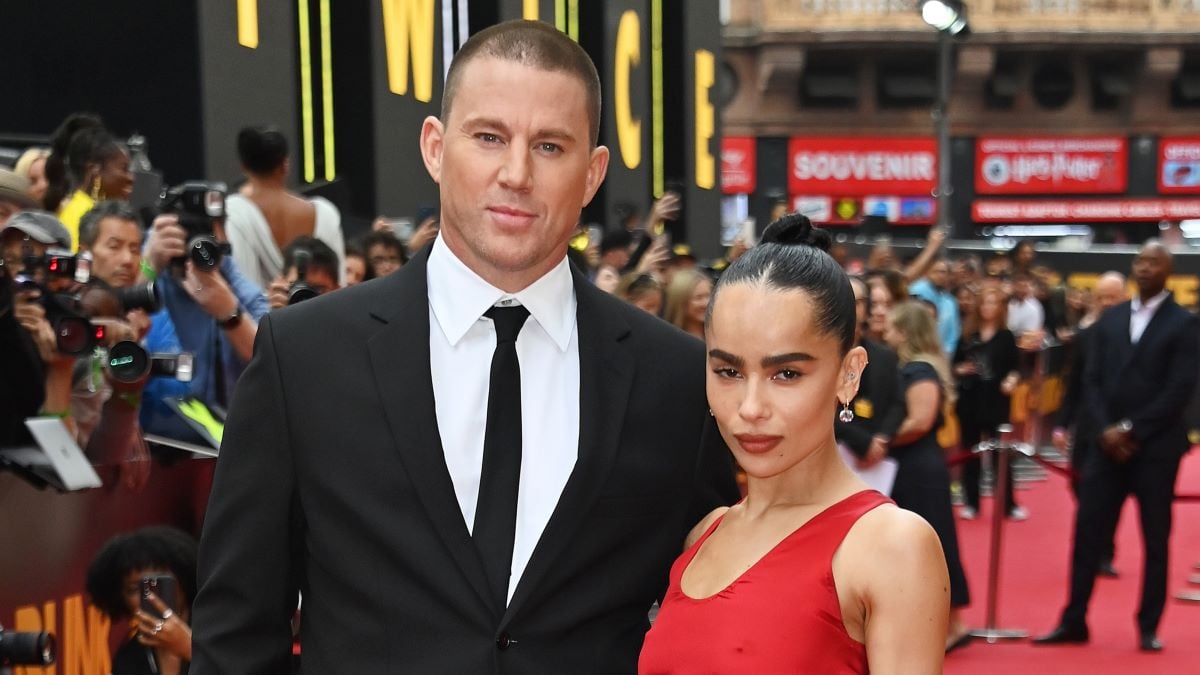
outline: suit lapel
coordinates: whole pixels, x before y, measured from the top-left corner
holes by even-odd
[[[490,591],[478,553],[467,530],[446,463],[437,423],[430,365],[429,338],[429,312],[426,269],[428,247],[401,270],[382,282],[392,286],[391,292],[381,294],[388,303],[376,309],[371,315],[387,324],[368,340],[367,346],[374,369],[373,375],[395,446],[409,475],[410,482],[433,522],[435,528],[466,578],[484,603],[491,606]]]
[[[1130,324],[1132,312],[1132,303],[1128,301],[1110,310],[1116,315],[1114,321],[1115,341],[1118,351],[1119,358],[1117,362],[1121,364],[1122,369],[1128,365],[1133,353]]]
[[[1129,357],[1130,362],[1144,349],[1151,349],[1154,347],[1145,347],[1155,342],[1165,326],[1170,320],[1170,315],[1173,311],[1173,295],[1168,295],[1154,313],[1137,343],[1131,346]]]
[[[580,529],[581,521],[589,512],[611,468],[613,459],[618,449],[635,368],[634,358],[620,342],[629,331],[628,325],[618,313],[604,303],[607,297],[573,269],[576,297],[580,363],[580,422],[578,459],[552,515],[537,544],[501,623],[501,628],[509,622]]]

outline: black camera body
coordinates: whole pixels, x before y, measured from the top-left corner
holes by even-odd
[[[10,666],[46,666],[54,664],[56,656],[56,643],[53,635],[46,632],[7,632],[0,625],[0,673]]]
[[[294,262],[297,272],[297,280],[290,285],[288,292],[288,304],[293,305],[320,295],[320,291],[308,284],[306,279],[309,265],[312,257],[309,251],[303,249],[295,251]]]
[[[209,271],[219,267],[223,256],[230,253],[229,243],[217,241],[214,235],[214,222],[226,218],[225,199],[228,192],[226,184],[222,182],[188,181],[176,186],[164,189],[159,198],[157,206],[160,213],[175,214],[187,234],[187,257],[172,261],[180,269],[188,258],[198,269]]]

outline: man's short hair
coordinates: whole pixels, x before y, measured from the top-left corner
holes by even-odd
[[[550,25],[539,21],[517,19],[494,25],[475,34],[457,52],[446,75],[440,117],[444,124],[448,121],[462,72],[475,57],[490,57],[552,72],[564,72],[579,79],[585,88],[587,112],[589,119],[589,138],[592,148],[598,144],[601,109],[601,89],[599,76],[592,60],[580,45]]]
[[[283,251],[285,272],[295,267],[297,251],[307,251],[310,255],[309,270],[318,269],[326,272],[332,279],[336,280],[340,278],[340,267],[337,255],[327,244],[320,240],[309,236],[300,236],[293,240]]]
[[[80,219],[79,238],[80,247],[90,248],[94,246],[100,234],[100,223],[105,219],[110,217],[135,223],[140,230],[144,229],[140,218],[127,202],[115,200],[108,200],[97,204]]]

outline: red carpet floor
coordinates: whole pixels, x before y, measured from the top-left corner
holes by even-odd
[[[1180,590],[1200,590],[1188,584],[1193,564],[1200,561],[1200,502],[1177,502],[1174,510],[1167,608],[1158,634],[1166,649],[1157,655],[1138,652],[1135,623],[1141,576],[1141,540],[1135,501],[1127,500],[1117,534],[1115,567],[1121,572],[1118,579],[1099,578],[1089,611],[1090,644],[1082,646],[1035,647],[1026,640],[989,643],[979,639],[946,657],[945,673],[995,674],[1068,673],[1105,674],[1200,673],[1200,604],[1181,603],[1172,597]],[[1045,480],[1031,483],[1031,489],[1018,491],[1017,500],[1031,511],[1030,520],[1006,525],[997,621],[1000,628],[1022,628],[1037,636],[1055,626],[1067,595],[1074,502],[1064,478],[1052,473]],[[960,544],[972,595],[972,605],[964,612],[970,626],[983,626],[985,622],[990,526],[990,500],[985,498],[980,520],[958,521]],[[1183,461],[1177,494],[1200,494],[1200,452],[1192,451]]]

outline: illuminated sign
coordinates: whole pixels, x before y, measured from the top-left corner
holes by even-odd
[[[937,147],[932,138],[795,137],[789,141],[789,191],[795,194],[837,194],[861,196],[880,194],[903,195],[928,195],[935,188],[937,175]]]
[[[1127,186],[1127,139],[1120,137],[1039,138],[1007,138],[985,137],[976,140],[976,193],[981,194],[1078,194],[1123,193]]]

